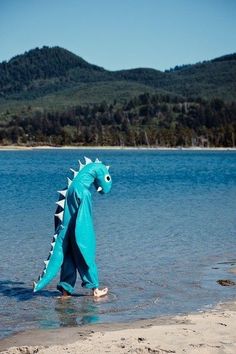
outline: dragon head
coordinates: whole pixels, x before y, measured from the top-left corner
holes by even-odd
[[[77,180],[79,179],[82,184],[88,188],[93,184],[98,192],[102,194],[105,194],[110,192],[112,185],[112,180],[111,176],[109,172],[109,166],[107,166],[97,159],[93,162],[90,158],[85,157],[85,164],[83,164],[79,161],[80,168],[78,172],[77,172],[72,169],[70,170],[74,173],[74,177],[73,179]],[[72,181],[70,179],[68,187]]]
[[[109,173],[109,166],[105,166],[104,164],[100,163],[96,163],[95,169],[96,173],[96,176],[94,180],[94,185],[98,192],[103,194],[105,193],[109,193],[111,189],[112,185],[112,181],[111,176]]]

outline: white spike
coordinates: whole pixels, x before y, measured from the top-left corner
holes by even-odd
[[[102,163],[97,157],[95,160],[95,163]]]
[[[79,171],[81,171],[83,169],[84,165],[82,164],[80,160],[78,160],[79,164]]]
[[[71,168],[70,169],[74,176],[72,177],[75,178],[77,176],[78,172]]]
[[[53,251],[50,251],[50,255],[54,254],[53,253]]]
[[[63,190],[57,192],[61,194],[61,195],[65,197],[67,192],[67,189]]]
[[[33,286],[34,288],[38,285],[37,284],[34,280],[33,282]]]
[[[65,200],[64,198],[63,200],[58,201],[55,203],[64,209],[65,201]]]
[[[44,269],[43,273],[45,274],[46,273],[46,269]]]
[[[71,179],[67,177],[68,187],[71,185],[72,181]]]
[[[59,218],[61,222],[63,218],[63,215],[64,211],[61,212],[57,214],[54,215]]]
[[[102,191],[102,187],[100,185],[97,190],[97,192],[98,192]]]
[[[84,156],[85,161],[86,165],[92,163],[92,160],[91,159]]]
[[[44,262],[47,268],[49,261],[47,261],[49,260],[45,261]]]
[[[55,242],[52,242],[51,245],[54,249],[55,246]]]
[[[107,170],[109,170],[110,166],[106,166]]]
[[[53,237],[54,237],[54,241],[56,241],[58,236],[56,233]]]

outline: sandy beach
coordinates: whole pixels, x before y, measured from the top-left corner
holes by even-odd
[[[56,353],[61,354],[98,353],[167,353],[199,353],[203,354],[212,353],[227,353],[236,354],[236,301],[219,305],[213,309],[185,315],[170,317],[163,317],[154,319],[137,321],[132,323],[100,324],[74,328],[64,328],[52,330],[34,330],[14,335],[1,341],[0,346],[1,353],[10,354],[16,354],[20,353],[31,354],[35,353],[44,354],[52,354]]]
[[[72,146],[74,145],[68,146],[55,146],[41,145],[37,146],[5,145],[0,145],[0,151],[11,151],[34,150],[51,150],[55,149],[60,150],[76,149],[81,150],[155,150],[159,151],[168,150],[173,150],[173,151],[177,150],[190,151],[236,151],[236,147],[200,147],[196,146],[188,147],[176,147],[154,146],[117,146]]]

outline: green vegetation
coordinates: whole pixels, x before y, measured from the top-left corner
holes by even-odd
[[[0,144],[13,144],[36,145],[44,144],[60,146],[65,145],[75,145],[79,146],[90,145],[135,146],[161,146],[172,147],[181,146],[185,147],[192,146],[209,146],[228,147],[235,146],[236,128],[236,103],[226,103],[218,99],[207,101],[200,99],[188,101],[177,97],[166,95],[151,95],[146,93],[130,100],[122,105],[118,103],[108,104],[105,101],[99,104],[82,106],[78,105],[60,112],[58,111],[36,110],[32,111],[30,107],[18,114],[14,114],[0,125]]]
[[[177,66],[164,72],[146,68],[140,68],[113,72],[87,62],[80,57],[59,47],[35,49],[13,58],[8,62],[0,63],[0,144],[23,144],[30,145],[39,144],[60,145],[71,144],[78,145],[179,146],[235,146],[236,96],[236,53],[192,65]]]
[[[159,90],[157,92],[168,93],[166,92],[186,97],[201,97],[205,99],[220,98],[228,101],[232,101],[236,99],[236,54],[228,55],[198,64],[190,65],[177,66],[173,69],[163,72],[154,69],[142,68],[128,70],[124,70],[111,72],[95,65],[90,64],[78,56],[66,50],[59,47],[44,47],[41,49],[35,49],[13,58],[8,62],[0,63],[0,91],[1,105],[17,101],[20,102],[25,101],[34,105],[34,100],[61,93],[62,103],[64,92],[73,94],[77,90],[83,95],[83,90],[87,91],[87,86],[94,87],[101,83],[104,86],[109,87],[110,91],[115,91],[118,83],[122,84],[124,88],[124,92],[127,91],[126,84],[128,87],[128,91],[145,85],[147,91]],[[88,103],[93,103],[98,102],[99,96],[93,94],[87,96]],[[105,89],[103,99],[109,101],[108,93]],[[103,92],[103,86],[100,91],[100,97]],[[42,103],[47,105],[46,100]]]
[[[159,91],[142,84],[122,81],[115,81],[112,85],[108,82],[92,83],[83,83],[70,89],[66,89],[51,93],[34,99],[35,100],[25,99],[20,100],[15,99],[7,100],[0,100],[0,117],[7,117],[6,112],[16,113],[20,112],[30,106],[32,110],[44,109],[61,111],[73,106],[80,104],[81,105],[100,103],[105,100],[109,103],[111,103],[115,100],[122,104],[128,99],[129,99],[145,92],[154,93]]]

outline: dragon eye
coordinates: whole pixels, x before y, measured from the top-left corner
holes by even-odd
[[[111,178],[110,175],[105,175],[105,181],[108,182],[112,179]]]

